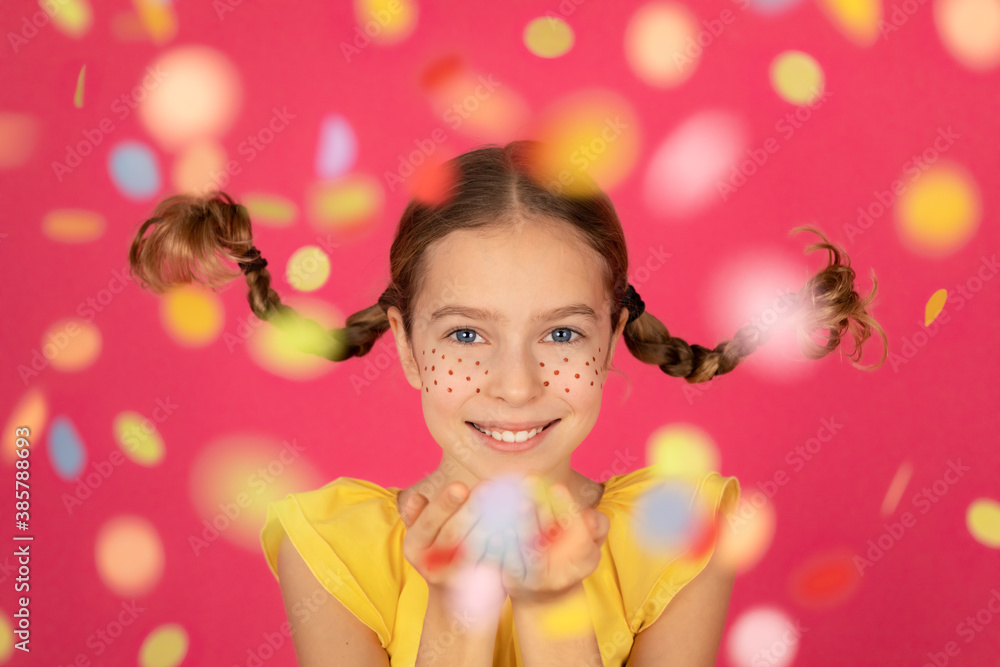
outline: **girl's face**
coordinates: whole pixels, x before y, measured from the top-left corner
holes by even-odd
[[[411,342],[406,342],[399,310],[391,307],[388,312],[406,378],[420,392],[425,419],[431,434],[443,449],[446,457],[482,480],[514,472],[548,473],[565,463],[595,425],[614,348],[626,323],[627,310],[623,309],[619,326],[611,335],[608,298],[602,282],[602,261],[566,222],[546,220],[546,224],[527,223],[508,233],[462,230],[452,233],[427,250],[425,283],[415,302]],[[543,425],[559,420],[524,444],[537,441],[533,447],[521,452],[496,451],[469,422],[505,430],[502,426]]]

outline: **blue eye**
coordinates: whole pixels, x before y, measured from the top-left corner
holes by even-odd
[[[582,334],[574,329],[565,327],[561,327],[554,330],[548,334],[550,336],[562,332],[568,332],[568,334],[559,339],[551,341],[566,345],[574,345],[583,341],[586,337]],[[461,345],[474,345],[471,339],[479,334],[474,330],[467,328],[459,328],[451,331],[447,334],[449,339]],[[466,340],[450,338],[456,334],[467,334]],[[568,338],[574,333],[578,336],[572,340]]]

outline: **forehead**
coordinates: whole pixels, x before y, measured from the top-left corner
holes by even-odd
[[[416,307],[423,319],[440,306],[456,304],[497,310],[512,322],[528,318],[536,312],[573,303],[585,303],[595,310],[602,320],[607,317],[605,310],[604,264],[602,259],[567,222],[547,220],[526,221],[509,230],[456,230],[429,247],[425,261],[426,273]]]

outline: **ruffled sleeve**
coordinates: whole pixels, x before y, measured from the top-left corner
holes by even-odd
[[[706,532],[705,537],[680,552],[668,553],[647,550],[637,539],[635,531],[635,505],[637,498],[660,482],[650,466],[619,477],[612,486],[606,488],[600,507],[609,515],[610,526],[607,542],[617,573],[627,622],[631,632],[637,634],[653,623],[673,597],[703,570],[714,552],[714,532]],[[715,522],[722,520],[721,515],[735,510],[741,491],[737,477],[725,477],[714,471],[704,475],[693,492],[690,506],[704,508]]]
[[[319,489],[289,495],[268,505],[265,523],[260,534],[261,545],[273,575],[278,579],[277,555],[282,535],[287,535],[319,582],[363,623],[376,633],[384,649],[389,645],[402,582],[402,528],[393,493],[369,481],[341,477]]]

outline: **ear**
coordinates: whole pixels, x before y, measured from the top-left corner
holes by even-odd
[[[615,348],[618,341],[623,334],[629,313],[627,308],[623,307],[620,314],[618,326],[616,328],[612,333],[611,339],[609,345],[607,360],[607,367],[609,367],[612,361]]]
[[[421,390],[421,380],[418,365],[404,330],[401,312],[396,306],[391,306],[387,311],[390,326],[394,337],[398,355],[405,375],[410,385],[417,390]]]

